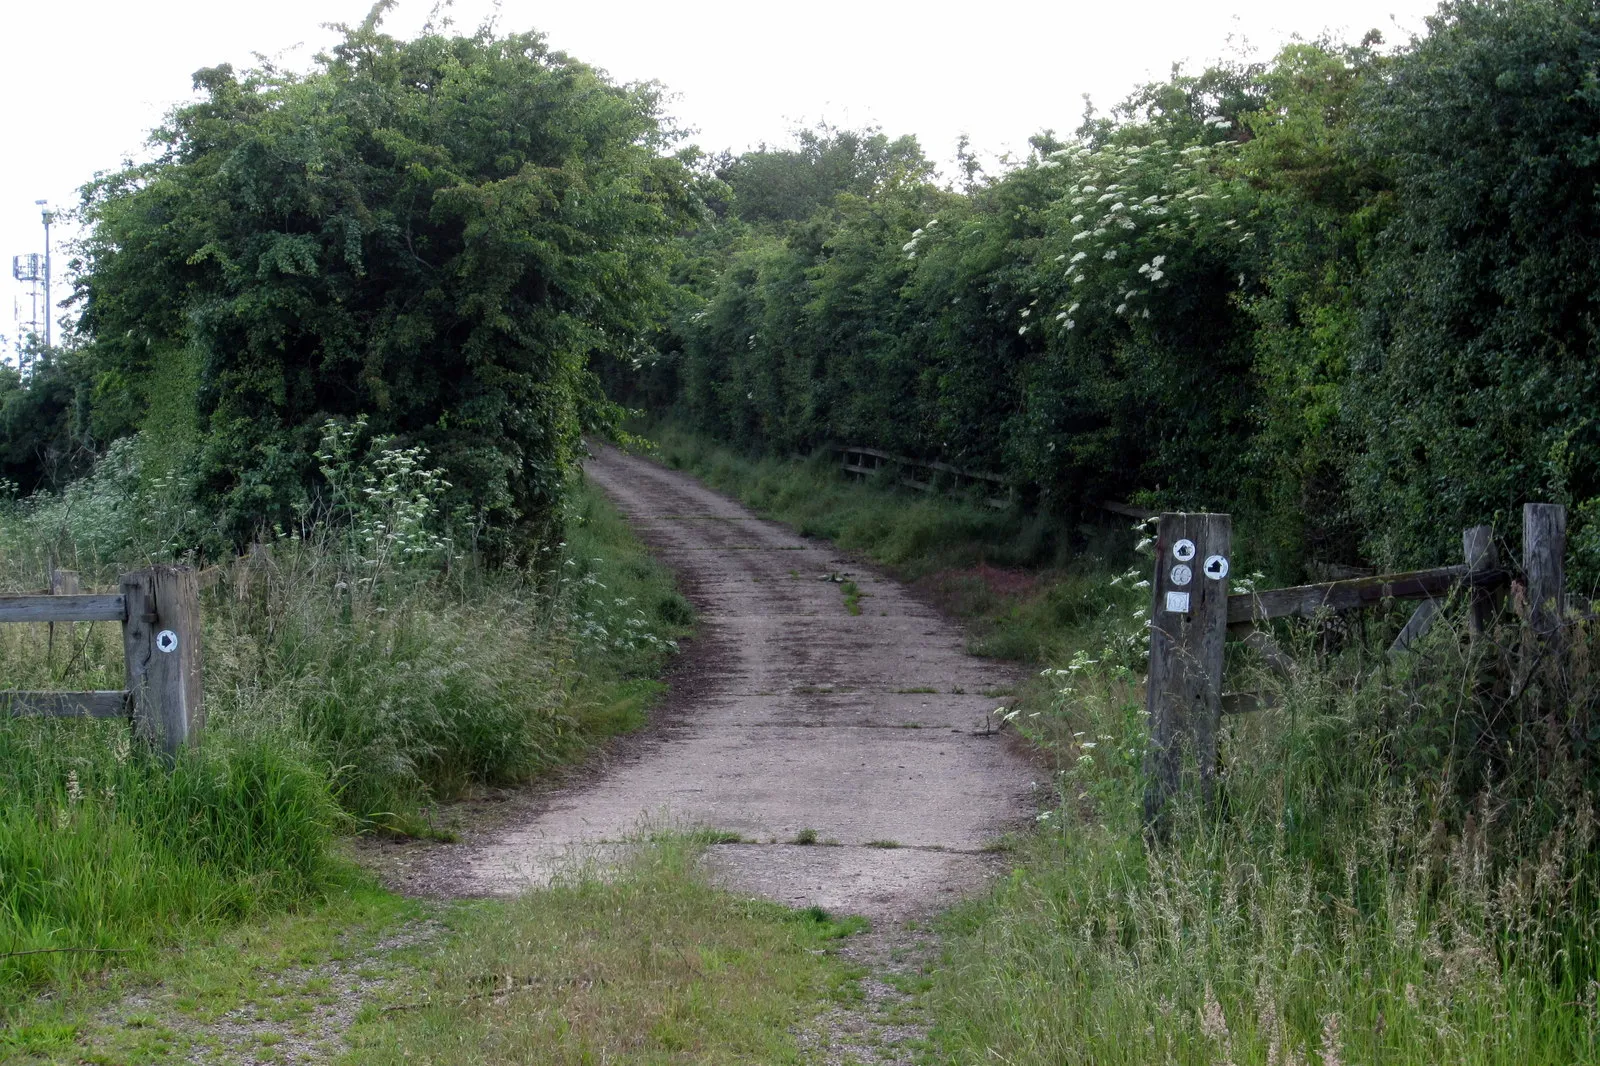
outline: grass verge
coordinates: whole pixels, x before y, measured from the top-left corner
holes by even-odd
[[[1452,747],[1444,731],[1470,732],[1474,709],[1454,633],[1445,633],[1387,678],[1372,678],[1385,645],[1349,648],[1284,692],[1280,709],[1226,721],[1221,746],[1224,770],[1218,807],[1179,806],[1170,841],[1157,844],[1143,835],[1141,763],[1146,739],[1139,674],[1090,666],[1058,673],[1050,700],[1017,720],[1056,762],[1056,803],[1012,851],[1010,877],[944,920],[945,954],[931,993],[941,1060],[1103,1064],[1574,1063],[1600,1059],[1599,866],[1594,859],[1595,820],[1590,788],[1565,745],[1529,741],[1533,750],[1487,779],[1464,769],[1467,743]]]
[[[454,932],[445,949],[427,963],[433,978],[401,993],[393,1003],[367,1008],[353,1034],[350,1066],[414,1063],[542,1062],[555,1064],[790,1063],[802,1061],[795,1035],[831,1004],[859,997],[858,974],[834,953],[841,939],[862,927],[859,920],[834,921],[818,909],[795,911],[771,903],[741,899],[709,886],[699,866],[699,848],[685,841],[659,841],[641,850],[622,871],[601,876],[591,873],[515,901],[461,907],[448,919]]]
[[[619,870],[577,871],[561,884],[511,901],[409,902],[359,887],[330,898],[324,907],[227,930],[180,953],[150,953],[110,974],[91,991],[69,999],[36,999],[0,1031],[0,1059],[29,1064],[115,1063],[134,1066],[173,1061],[336,1061],[352,1066],[394,1063],[795,1063],[803,1060],[797,1040],[827,1008],[860,998],[859,973],[837,954],[843,939],[865,927],[862,921],[742,899],[709,886],[699,863],[702,845],[690,839],[657,836]]]
[[[203,603],[207,731],[202,745],[169,768],[132,741],[123,722],[0,718],[0,1023],[43,984],[71,990],[80,976],[206,938],[219,929],[290,908],[315,906],[353,875],[328,856],[333,836],[358,831],[435,835],[428,809],[473,788],[523,783],[583,757],[597,742],[642,724],[660,669],[693,615],[687,603],[595,488],[580,485],[569,500],[564,550],[542,573],[488,570],[458,558],[448,566],[406,567],[385,563],[324,529],[282,539],[208,571]],[[76,565],[89,587],[114,585],[116,571],[139,563],[95,556],[76,522],[103,538],[116,507],[91,484],[65,504],[44,498],[0,510],[0,591],[36,591],[46,584],[49,558]],[[0,688],[121,688],[123,663],[116,625],[0,626]]]
[[[397,982],[414,982],[420,952],[443,932],[434,905],[407,901],[355,881],[324,896],[318,906],[263,916],[239,925],[200,931],[180,948],[146,950],[81,984],[73,996],[37,996],[16,1007],[0,1026],[0,1061],[23,1064],[110,1064],[136,1066],[177,1061],[269,1062],[337,1046],[362,1005]]]

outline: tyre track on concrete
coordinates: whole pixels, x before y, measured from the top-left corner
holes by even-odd
[[[693,676],[679,679],[659,712],[666,723],[635,756],[578,787],[554,794],[531,816],[466,849],[459,888],[470,894],[512,894],[547,881],[574,859],[617,849],[644,824],[705,827],[739,834],[748,843],[713,846],[709,858],[718,881],[737,891],[895,922],[936,910],[981,885],[990,860],[983,849],[1028,814],[1029,767],[984,727],[1001,691],[1019,681],[1015,670],[967,655],[963,633],[894,581],[752,513],[680,472],[604,447],[585,467],[657,556],[677,571],[699,614]],[[864,593],[859,616],[847,614],[839,585],[822,577],[850,572]],[[804,846],[791,843],[805,829],[832,846]]]

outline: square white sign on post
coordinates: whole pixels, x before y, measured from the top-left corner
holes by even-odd
[[[1186,591],[1167,591],[1166,596],[1166,612],[1185,614],[1190,613],[1190,593]]]

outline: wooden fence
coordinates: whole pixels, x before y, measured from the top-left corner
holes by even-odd
[[[965,495],[977,490],[982,492],[984,502],[993,509],[1006,510],[1019,505],[1017,488],[1000,475],[967,470],[939,461],[913,459],[866,446],[836,446],[831,450],[839,459],[841,469],[849,475],[860,478],[872,476],[891,476],[899,484],[923,492],[945,491],[951,495]],[[1093,506],[1124,516],[1142,519],[1156,517],[1155,512],[1114,501],[1094,501]]]
[[[1202,795],[1209,802],[1214,787],[1217,733],[1222,715],[1269,707],[1259,695],[1224,692],[1224,641],[1230,635],[1248,642],[1274,672],[1292,677],[1297,666],[1260,626],[1275,619],[1305,618],[1411,600],[1421,601],[1390,647],[1390,654],[1401,654],[1430,628],[1446,598],[1458,589],[1467,595],[1469,634],[1481,635],[1494,611],[1496,592],[1509,584],[1512,577],[1501,568],[1488,525],[1463,531],[1463,564],[1424,570],[1362,577],[1257,592],[1228,594],[1231,563],[1231,519],[1230,515],[1166,513],[1159,516],[1152,594],[1150,660],[1146,697],[1150,736],[1146,759],[1145,815],[1151,825],[1162,829],[1169,798],[1179,789],[1186,754],[1193,758]],[[1559,505],[1530,503],[1524,506],[1522,575],[1526,588],[1528,622],[1536,644],[1558,640],[1566,608],[1564,564],[1566,510]]]
[[[0,691],[0,714],[129,719],[136,736],[172,755],[184,746],[198,743],[204,724],[198,582],[192,568],[163,566],[122,575],[117,593],[81,594],[74,575],[60,573],[52,578],[52,595],[0,596],[0,623],[49,623],[52,646],[56,623],[115,621],[122,625],[126,687],[117,691]]]

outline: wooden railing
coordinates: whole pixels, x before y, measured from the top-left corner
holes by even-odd
[[[1182,752],[1190,751],[1198,765],[1200,787],[1209,800],[1216,764],[1216,736],[1222,714],[1256,711],[1273,705],[1262,693],[1224,693],[1223,644],[1228,636],[1244,639],[1272,672],[1293,678],[1299,667],[1260,626],[1275,619],[1307,618],[1410,600],[1420,601],[1389,648],[1391,655],[1404,652],[1430,629],[1447,597],[1460,591],[1466,593],[1468,630],[1473,637],[1483,632],[1494,609],[1494,593],[1509,584],[1512,576],[1500,567],[1490,526],[1477,526],[1462,532],[1464,564],[1407,572],[1365,576],[1256,592],[1228,594],[1231,564],[1231,516],[1223,514],[1161,514],[1155,539],[1157,557],[1152,586],[1150,661],[1146,695],[1151,743],[1147,752],[1146,817],[1160,827],[1168,799],[1178,788]],[[1524,506],[1522,578],[1526,582],[1527,618],[1535,643],[1547,648],[1558,639],[1566,612],[1564,563],[1565,511],[1560,505],[1531,503]]]
[[[0,691],[0,714],[128,719],[136,735],[172,755],[184,746],[197,743],[204,726],[198,585],[193,569],[167,566],[122,575],[119,593],[0,596],[0,623],[45,623],[54,624],[115,621],[122,625],[126,687],[119,690],[83,691]]]
[[[993,509],[1006,510],[1018,506],[1017,488],[1000,475],[968,470],[940,461],[915,459],[864,446],[835,446],[832,451],[839,457],[841,469],[850,475],[861,477],[890,475],[897,484],[923,492],[937,492],[941,474],[947,482],[951,496],[969,493],[974,487],[991,486],[986,492],[1003,489],[1004,495],[984,495],[984,502]],[[1142,519],[1156,517],[1154,512],[1116,501],[1094,501],[1093,506],[1124,516]]]

